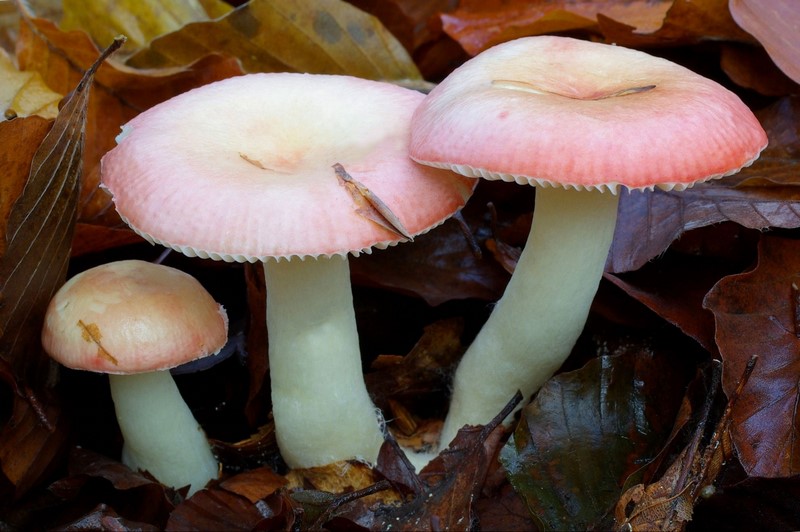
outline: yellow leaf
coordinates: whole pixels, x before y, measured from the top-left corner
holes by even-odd
[[[376,18],[340,0],[254,0],[216,20],[191,24],[177,31],[155,39],[149,46],[129,59],[128,65],[139,68],[153,68],[187,65],[212,51],[237,57],[247,72],[292,71],[314,73],[343,74],[372,79],[400,80],[420,78],[420,74],[406,50]]]
[[[205,3],[212,11],[211,16],[219,16],[225,13],[218,2],[195,0],[183,0],[176,2],[165,2],[157,0],[63,0],[63,16],[60,27],[65,30],[82,30],[88,33],[99,46],[106,46],[119,34],[125,35],[128,39],[124,49],[131,52],[146,46],[153,39],[161,35],[176,31],[188,23],[209,20],[210,16],[206,10]]]
[[[19,71],[7,55],[4,50],[0,49],[0,109],[7,117],[37,115],[46,118],[55,118],[58,112],[58,103],[62,96],[51,90],[44,82],[40,74],[36,72]]]

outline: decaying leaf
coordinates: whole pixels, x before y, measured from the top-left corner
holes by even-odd
[[[800,90],[797,83],[784,74],[769,57],[765,50],[759,46],[737,43],[726,43],[721,46],[720,66],[728,77],[738,86],[754,90],[763,95],[778,97],[790,94],[797,94]]]
[[[718,41],[723,40],[741,42],[753,42],[752,37],[738,26],[733,19],[728,9],[728,0],[673,0],[660,27],[654,31],[641,31],[637,28],[624,23],[602,13],[598,14],[599,27],[607,42],[629,47],[672,46],[694,44],[704,41]]]
[[[48,491],[64,504],[80,500],[83,494],[96,492],[99,488],[112,495],[110,500],[125,501],[124,505],[118,503],[115,509],[123,511],[126,516],[135,516],[135,520],[150,524],[162,529],[174,507],[172,500],[174,493],[153,479],[130,469],[119,462],[84,448],[74,447],[70,450],[68,461],[68,474],[48,486]],[[55,512],[51,515],[38,516],[44,528],[60,527],[58,521],[59,515]],[[89,520],[97,512],[96,508],[84,517]],[[74,512],[66,512],[70,519],[76,518]]]
[[[642,530],[683,530],[692,517],[695,504],[708,487],[712,488],[723,463],[731,458],[733,451],[730,437],[731,413],[755,366],[758,357],[751,357],[726,408],[707,443],[702,445],[715,396],[720,384],[720,364],[714,366],[711,386],[699,416],[698,425],[690,442],[681,452],[659,480],[648,485],[638,484],[627,490],[621,497],[615,508],[615,525],[618,530],[632,532]]]
[[[90,530],[134,530],[148,532],[148,531],[157,532],[159,528],[148,523],[133,521],[120,516],[114,509],[105,504],[100,504],[89,513],[69,523],[61,524],[59,528],[67,531]]]
[[[390,399],[413,400],[420,395],[442,390],[447,384],[442,377],[451,373],[465,348],[460,339],[464,326],[463,319],[453,318],[433,323],[425,327],[422,336],[406,356],[391,356],[385,355],[376,359],[373,363],[373,370],[365,375],[365,381],[371,396],[379,407],[386,408]]]
[[[718,355],[714,332],[714,319],[712,314],[703,308],[703,299],[710,289],[724,276],[739,273],[750,267],[755,254],[754,249],[758,234],[744,229],[737,225],[728,223],[700,229],[687,234],[675,245],[660,257],[637,270],[620,274],[606,274],[604,278],[610,281],[665,320],[679,328],[685,334],[693,338],[712,355]],[[722,256],[709,246],[720,246]]]
[[[800,243],[796,240],[763,235],[759,249],[758,265],[752,271],[726,277],[716,284],[706,297],[704,305],[714,313],[716,324],[716,339],[724,362],[723,387],[730,398],[737,387],[737,379],[752,355],[759,355],[759,363],[732,414],[734,422],[731,434],[741,463],[749,475],[764,477],[784,477],[800,474],[800,448],[796,445],[800,437],[800,422],[797,405],[800,400],[800,387],[797,376],[800,372],[800,341],[794,303],[800,268]]]
[[[205,489],[198,492],[175,508],[171,513],[164,529],[169,531],[196,530],[240,530],[244,531],[257,530],[292,530],[296,517],[295,510],[287,496],[280,492],[254,503],[242,496],[226,490],[218,489]]]
[[[505,408],[492,420],[484,426],[467,426],[461,429],[451,444],[419,472],[419,483],[415,482],[416,494],[409,502],[379,511],[370,527],[385,530],[470,530],[476,527],[475,503],[482,488],[491,462],[495,459],[504,430],[502,422],[522,400],[521,393],[517,393]],[[409,462],[396,454],[388,452],[385,443],[378,460],[378,470],[386,468],[396,470],[410,467]],[[404,465],[385,463],[400,460]]]

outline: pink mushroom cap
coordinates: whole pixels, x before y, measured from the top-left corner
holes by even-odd
[[[42,345],[53,359],[69,368],[112,374],[133,374],[168,369],[218,352],[226,343],[228,322],[226,312],[196,279],[182,271],[169,267],[136,260],[125,260],[101,265],[75,275],[60,288],[48,305],[42,335]]]
[[[417,109],[412,120],[411,156],[417,161],[437,167],[450,168],[462,174],[522,183],[582,189],[603,189],[615,192],[619,186],[635,189],[649,188],[682,189],[695,183],[728,175],[752,163],[767,144],[766,134],[748,107],[734,94],[717,83],[669,61],[627,48],[553,36],[521,38],[493,47],[463,64],[437,86]]]
[[[191,255],[238,262],[280,258],[354,255],[401,242],[406,238],[357,213],[358,205],[333,170],[337,162],[355,180],[386,205],[412,237],[438,225],[464,205],[474,189],[473,181],[439,169],[418,165],[407,156],[411,114],[425,95],[386,83],[343,76],[275,73],[247,75],[216,82],[180,95],[147,110],[125,125],[115,148],[102,159],[102,184],[112,195],[117,211],[133,229],[150,240]]]

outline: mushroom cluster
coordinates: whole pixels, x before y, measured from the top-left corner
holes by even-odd
[[[451,172],[416,164],[407,156],[411,115],[425,95],[387,83],[342,76],[277,73],[246,75],[213,83],[177,96],[142,113],[125,125],[115,148],[102,159],[102,180],[122,218],[143,237],[191,256],[230,261],[263,262],[267,289],[267,321],[272,404],[277,439],[283,458],[291,467],[310,467],[353,458],[375,461],[383,438],[379,417],[365,387],[350,282],[348,257],[401,243],[438,225],[464,205],[476,183]]]
[[[407,241],[441,223],[465,205],[480,177],[537,186],[534,218],[527,243],[505,292],[459,365],[439,446],[445,446],[463,425],[487,423],[519,389],[527,400],[564,362],[581,332],[602,275],[615,228],[619,189],[679,189],[734,173],[757,158],[767,137],[750,110],[731,91],[669,61],[625,48],[559,37],[528,37],[498,45],[464,63],[427,95],[385,83],[342,76],[279,73],[246,75],[209,84],[152,107],[124,126],[115,147],[102,159],[102,181],[124,222],[146,239],[192,256],[232,262],[261,262],[265,271],[272,407],[280,453],[290,467],[310,467],[348,459],[376,460],[383,437],[379,416],[364,384],[347,258]],[[419,466],[429,457],[413,459]]]
[[[177,488],[189,485],[189,495],[204,487],[209,480],[217,478],[219,467],[203,431],[180,394],[168,369],[216,353],[226,344],[228,322],[226,312],[193,277],[177,269],[136,260],[127,260],[105,264],[84,271],[71,278],[56,293],[49,304],[42,333],[42,346],[54,360],[69,368],[108,374],[117,419],[124,439],[121,461],[133,469],[147,471],[164,484]]]
[[[418,162],[468,176],[536,186],[536,203],[531,231],[507,289],[456,369],[451,402],[439,445],[445,446],[463,425],[486,423],[502,410],[518,389],[527,399],[563,364],[582,330],[605,266],[615,227],[619,188],[681,190],[697,183],[729,175],[752,163],[767,144],[766,134],[748,107],[737,96],[722,86],[672,62],[623,47],[552,36],[522,38],[493,47],[463,64],[438,85],[414,112],[410,155]]]

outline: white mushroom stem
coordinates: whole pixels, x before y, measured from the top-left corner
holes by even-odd
[[[527,242],[503,295],[459,364],[454,379],[452,399],[440,440],[440,447],[445,448],[463,425],[485,424],[498,414],[518,389],[523,393],[525,402],[555,373],[569,355],[584,326],[593,299],[599,284],[613,237],[619,197],[607,192],[538,187],[533,222]]]
[[[130,375],[109,375],[110,388],[118,421],[124,439],[122,462],[134,470],[146,470],[163,484],[177,488],[190,485],[189,495],[203,488],[209,480],[217,478],[219,467],[204,433],[180,394],[174,381],[168,370]]]
[[[264,263],[267,292],[267,320],[273,411],[277,441],[284,459],[290,467],[311,467],[354,458],[375,462],[383,439],[375,407],[369,396],[364,382],[347,258],[336,256],[329,258],[282,261],[268,261]]]

